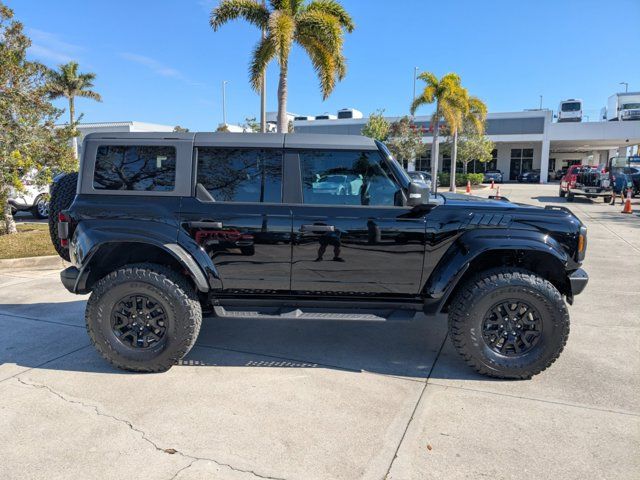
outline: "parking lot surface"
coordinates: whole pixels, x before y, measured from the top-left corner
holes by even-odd
[[[640,216],[620,214],[621,207],[578,198],[571,205],[557,197],[557,185],[503,185],[500,192],[512,201],[541,205],[559,204],[570,207],[590,228],[586,268],[591,282],[570,309],[572,324],[568,345],[554,366],[529,381],[499,381],[475,375],[459,358],[446,338],[446,318],[383,323],[206,318],[197,344],[183,363],[162,374],[131,374],[111,368],[89,344],[83,318],[86,298],[66,293],[55,270],[0,270],[0,478],[7,479],[259,479],[316,479],[599,478],[640,478]]]

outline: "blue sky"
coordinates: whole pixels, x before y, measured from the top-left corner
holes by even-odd
[[[328,100],[323,103],[310,62],[299,49],[294,50],[290,61],[289,110],[301,114],[317,114],[347,107],[358,108],[366,114],[381,108],[389,115],[405,115],[412,95],[414,66],[442,75],[452,70],[460,74],[464,85],[488,104],[490,112],[515,111],[537,107],[542,94],[544,107],[556,109],[561,98],[583,98],[589,119],[594,120],[609,95],[623,88],[618,82],[628,81],[630,91],[640,91],[640,0],[578,1],[511,1],[341,0],[358,26],[344,41],[349,72]],[[77,108],[87,122],[133,120],[185,126],[193,130],[213,130],[222,119],[221,82],[227,79],[227,118],[230,123],[242,123],[247,116],[258,116],[260,98],[248,86],[248,60],[259,33],[254,27],[236,21],[213,33],[208,24],[209,12],[218,0],[55,0],[6,0],[33,40],[31,56],[51,66],[77,59],[82,70],[97,73],[96,89],[103,95],[103,104],[80,98]],[[268,71],[268,110],[276,110],[277,67],[274,63]],[[428,114],[430,107],[418,112]]]

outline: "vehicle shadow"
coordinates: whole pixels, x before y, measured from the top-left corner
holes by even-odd
[[[357,373],[366,372],[422,380],[427,378],[490,379],[476,374],[458,357],[448,341],[446,316],[441,315],[430,319],[419,313],[414,321],[390,321],[384,322],[317,320],[281,320],[208,317],[204,319],[196,346],[178,366],[220,367],[285,368],[325,368]],[[89,344],[81,311],[84,307],[84,300],[54,304],[0,305],[0,320],[4,323],[7,334],[0,338],[0,375],[4,364],[14,364],[20,367],[124,375],[135,375],[111,367]],[[6,328],[7,323],[20,328]]]
[[[582,197],[580,196],[574,197],[574,202],[568,202],[566,198],[564,198],[557,196],[536,196],[531,198],[532,200],[536,200],[542,203],[565,203],[569,206],[575,203],[591,204],[597,201],[602,202],[602,199],[590,199],[586,197]]]

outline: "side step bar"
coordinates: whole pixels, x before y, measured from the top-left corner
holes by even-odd
[[[410,321],[414,319],[416,311],[395,309],[379,310],[355,309],[338,309],[304,308],[304,309],[292,307],[279,308],[275,307],[254,307],[249,310],[236,307],[231,307],[215,306],[214,309],[216,316],[224,318],[232,318],[245,319],[250,318],[276,320],[274,319],[293,320],[321,320],[385,322],[386,321]]]

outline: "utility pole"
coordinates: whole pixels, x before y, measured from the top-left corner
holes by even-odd
[[[624,85],[625,87],[625,93],[628,93],[628,82],[620,82],[620,85]]]
[[[223,123],[226,127],[227,122],[226,119],[226,84],[229,82],[225,80],[222,83],[222,99],[223,119]]]
[[[261,88],[261,98],[260,121],[260,128],[262,133],[267,133],[266,116],[266,66],[262,73]],[[264,40],[266,37],[266,31],[264,27],[262,30],[262,39]],[[263,7],[266,8],[266,0],[263,0],[262,3]]]

